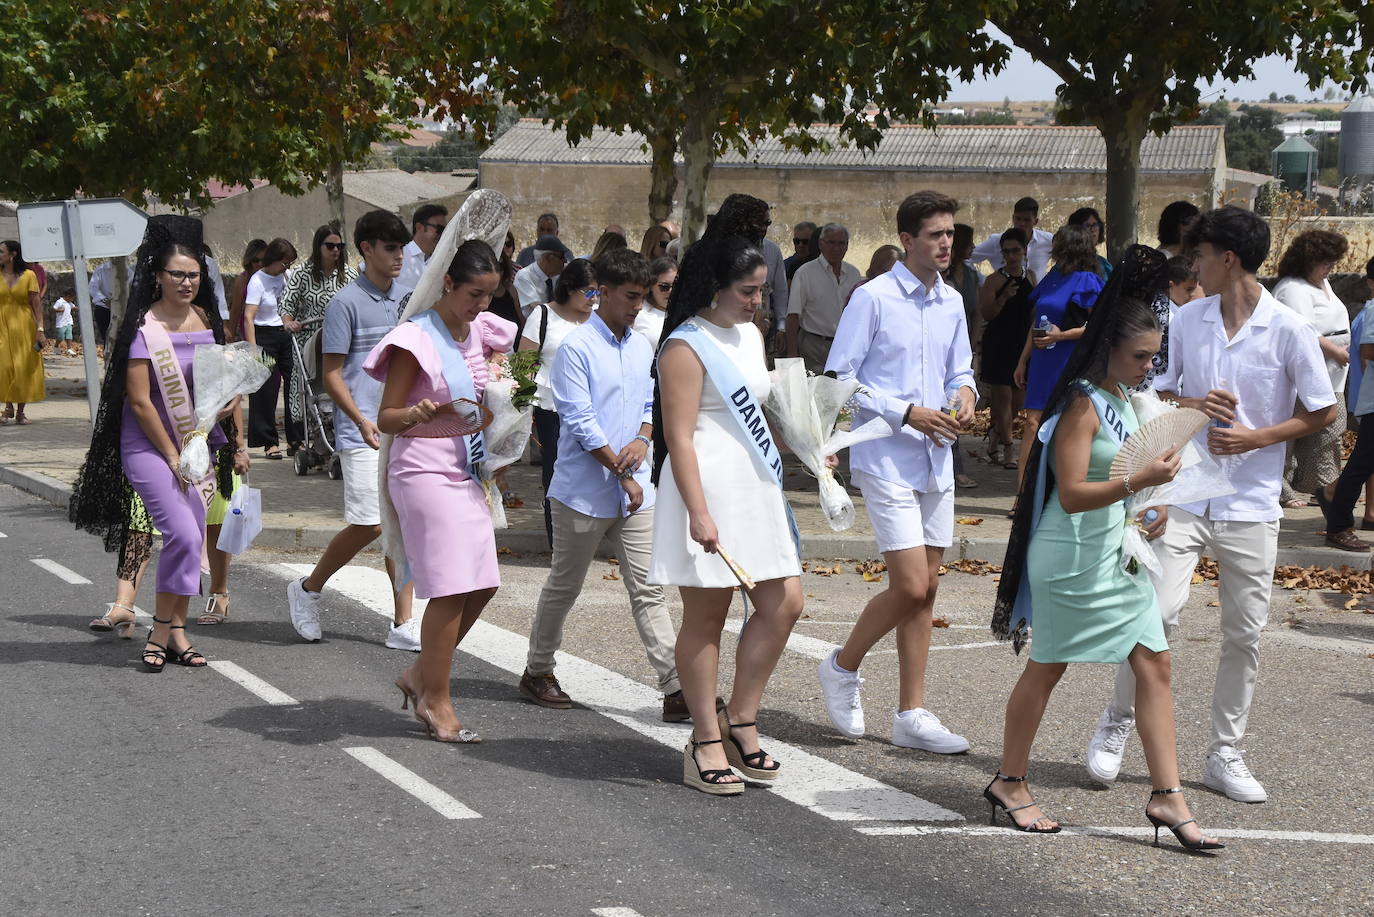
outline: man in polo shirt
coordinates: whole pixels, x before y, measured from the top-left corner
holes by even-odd
[[[403,266],[400,274],[396,279],[401,287],[412,290],[416,287],[431,256],[447,224],[448,210],[441,204],[426,204],[416,209],[412,217],[411,239],[403,249]]]
[[[818,231],[820,257],[800,266],[792,277],[786,321],[787,356],[802,357],[809,372],[819,374],[823,372],[843,309],[853,290],[864,280],[858,268],[844,260],[849,244],[848,229],[839,223],[828,223]]]
[[[369,352],[397,323],[412,290],[395,281],[403,266],[403,248],[410,237],[399,217],[386,210],[374,210],[357,219],[353,240],[363,259],[364,270],[357,279],[340,290],[326,307],[322,336],[324,386],[334,404],[335,445],[343,468],[345,527],[334,536],[311,573],[286,587],[292,625],[303,639],[314,643],[321,639],[320,614],[321,592],[332,575],[347,564],[381,533],[378,487],[379,432],[376,421],[383,385],[361,369]],[[419,623],[411,617],[412,585],[395,594],[394,623],[385,641],[388,647],[419,652]],[[395,571],[389,558],[386,571],[394,579]]]
[[[1185,248],[1194,251],[1200,285],[1214,295],[1185,305],[1171,323],[1167,369],[1153,380],[1154,389],[1184,406],[1200,409],[1214,421],[1197,436],[1196,445],[1222,458],[1235,494],[1170,508],[1166,531],[1154,544],[1163,571],[1153,579],[1167,633],[1172,634],[1187,598],[1195,565],[1204,552],[1219,563],[1221,648],[1211,712],[1211,739],[1203,766],[1203,784],[1239,802],[1264,802],[1268,795],[1237,750],[1245,734],[1259,667],[1260,636],[1268,617],[1281,511],[1279,499],[1285,460],[1285,443],[1324,428],[1335,418],[1335,397],[1314,330],[1297,315],[1279,304],[1255,277],[1269,251],[1270,235],[1266,221],[1239,207],[1225,207],[1200,215],[1185,232]],[[1119,772],[1124,745],[1134,722],[1135,680],[1127,664],[1118,669],[1115,698],[1101,716],[1086,757],[1089,774],[1100,783],[1111,783]]]
[[[1053,240],[1053,234],[1038,227],[1039,219],[1039,204],[1033,197],[1023,197],[1015,203],[1012,216],[1012,226],[1022,231],[1030,241],[1027,250],[1027,264],[1034,273],[1037,282],[1044,277],[1049,265]],[[1001,231],[995,233],[976,247],[968,260],[971,265],[985,260],[989,261],[994,271],[999,269],[1004,265],[1000,248]]]
[[[646,458],[652,431],[653,383],[650,374],[654,351],[645,337],[630,330],[651,279],[647,262],[638,252],[622,249],[609,252],[594,265],[599,284],[599,309],[563,340],[552,367],[552,386],[561,424],[558,461],[548,492],[553,520],[553,554],[549,574],[539,598],[530,635],[527,667],[519,683],[520,693],[540,706],[566,710],[572,702],[554,676],[555,654],[561,644],[564,622],[577,599],[602,536],[609,538],[616,552],[637,628],[664,698],[662,719],[673,723],[690,717],[679,686],[674,657],[675,636],[662,587],[647,584],[652,542],[654,491]]]
[[[953,538],[954,471],[952,452],[961,428],[973,419],[976,398],[963,299],[941,276],[951,262],[957,201],[934,190],[909,195],[897,209],[897,230],[906,255],[892,270],[858,288],[842,314],[826,367],[842,379],[856,379],[862,386],[856,396],[855,426],[873,417],[884,417],[895,435],[854,446],[850,453],[854,482],[862,491],[875,536],[889,571],[888,587],[869,600],[843,646],[821,661],[818,673],[829,718],[843,734],[856,739],[865,735],[858,669],[869,650],[895,629],[899,669],[898,698],[891,735],[895,745],[938,753],[959,753],[969,749],[968,740],[949,731],[926,705],[925,682],[940,564]],[[954,418],[942,409],[953,399],[957,407]]]
[[[518,271],[515,278],[515,287],[520,306],[526,315],[536,305],[552,301],[556,279],[572,256],[572,252],[555,235],[544,235],[536,241],[534,262]]]

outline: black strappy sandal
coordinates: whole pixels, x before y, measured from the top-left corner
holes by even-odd
[[[697,741],[693,736],[684,750],[684,784],[709,795],[724,796],[741,794],[745,788],[744,782],[740,780],[727,782],[728,778],[737,776],[731,768],[701,770],[695,756],[698,747],[714,744],[723,744],[721,739],[702,741]]]
[[[780,767],[780,762],[774,760],[771,767],[763,766],[768,756],[763,749],[751,754],[746,754],[742,746],[733,736],[731,731],[735,728],[757,727],[755,722],[733,724],[729,722],[727,712],[722,709],[717,715],[722,727],[723,737],[729,740],[724,746],[728,762],[746,778],[762,781],[776,780]]]
[[[141,654],[141,662],[147,671],[154,673],[162,673],[169,656],[167,647],[152,640],[150,631],[149,637]],[[159,619],[153,617],[154,627],[158,624],[171,624],[171,619]],[[152,646],[156,649],[148,649]]]
[[[999,808],[1005,812],[1013,827],[1022,832],[1029,833],[1049,834],[1060,833],[1062,826],[1056,824],[1053,828],[1036,828],[1036,823],[1042,819],[1050,819],[1050,815],[1043,815],[1024,826],[1016,820],[1013,813],[1039,805],[1034,801],[1018,806],[1008,807],[1006,803],[991,792],[992,785],[999,781],[1014,783],[1025,782],[1028,776],[1012,777],[1005,776],[999,771],[983,792],[983,796],[991,804],[990,825],[996,825],[996,813]]]
[[[168,651],[168,660],[184,667],[196,668],[208,666],[208,660],[201,654],[188,644],[187,648],[181,652]],[[185,625],[174,625],[169,629],[179,629],[186,630]]]
[[[1218,842],[1201,839],[1195,842],[1190,841],[1181,834],[1180,829],[1187,824],[1197,824],[1196,818],[1190,818],[1174,824],[1170,824],[1150,813],[1147,804],[1146,817],[1155,829],[1155,834],[1153,846],[1160,847],[1159,834],[1160,829],[1167,827],[1186,850],[1195,852],[1224,849],[1225,845]],[[1184,792],[1180,786],[1171,788],[1151,790],[1151,797],[1164,796],[1171,794]],[[1206,838],[1199,825],[1200,837]]]

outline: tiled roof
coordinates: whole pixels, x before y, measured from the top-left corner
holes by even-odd
[[[839,145],[837,128],[821,126],[813,132],[836,146],[831,151],[806,154],[785,148],[779,140],[770,137],[751,148],[746,157],[730,150],[717,161],[716,168],[760,166],[778,168],[912,170],[958,172],[1106,172],[1105,143],[1093,127],[951,126],[935,130],[906,125],[888,128],[876,149],[866,151]],[[533,119],[524,119],[499,138],[481,157],[481,162],[649,165],[650,157],[643,137],[631,131],[620,135],[599,129],[575,147],[569,147],[562,132]],[[1143,143],[1141,165],[1142,172],[1208,173],[1214,169],[1224,130],[1221,126],[1178,127],[1162,137],[1148,136]]]

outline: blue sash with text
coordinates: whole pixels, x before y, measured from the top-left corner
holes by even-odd
[[[410,320],[418,325],[430,335],[434,342],[442,363],[443,376],[452,399],[464,398],[476,402],[475,384],[461,349],[442,319],[434,310],[430,309],[413,316]],[[481,483],[479,466],[486,456],[482,430],[465,437],[469,473],[473,480]]]

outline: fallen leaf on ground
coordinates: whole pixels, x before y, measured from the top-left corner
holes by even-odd
[[[1214,600],[1207,603],[1207,607],[1219,607],[1219,601]]]
[[[932,619],[932,628],[950,628],[950,622],[946,619],[942,617],[937,617]]]
[[[956,519],[957,524],[972,526],[980,525],[982,523],[983,519],[979,517],[963,516]]]
[[[621,579],[615,571],[611,571],[603,576],[603,580],[610,580],[615,581]]]

